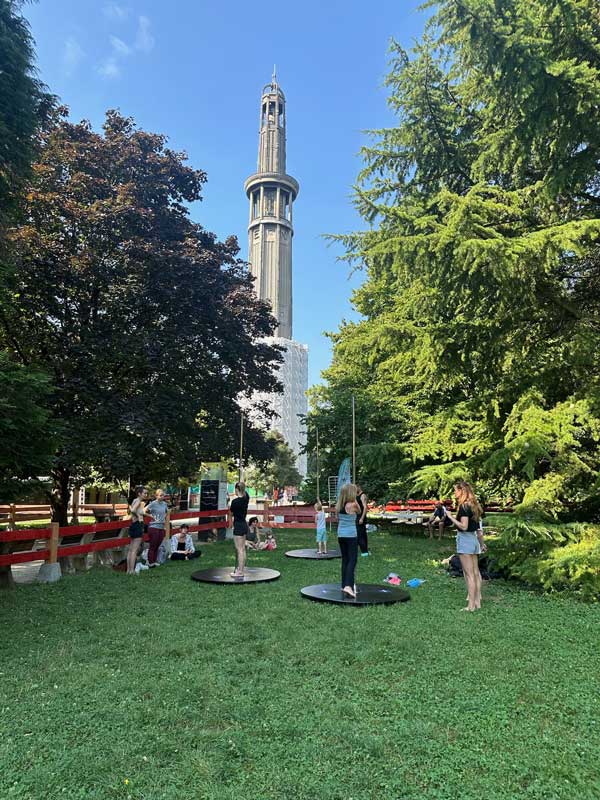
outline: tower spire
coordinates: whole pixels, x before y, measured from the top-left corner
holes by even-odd
[[[257,172],[246,180],[245,189],[250,202],[249,239],[249,258],[252,274],[256,277],[255,288],[259,297],[270,302],[273,314],[278,320],[277,336],[287,339],[292,339],[292,207],[299,190],[298,181],[286,174],[286,103],[284,94],[277,82],[275,64],[271,82],[263,87],[260,109],[260,125]]]

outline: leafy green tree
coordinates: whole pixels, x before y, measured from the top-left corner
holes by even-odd
[[[267,434],[267,440],[273,444],[274,450],[272,457],[266,461],[256,463],[248,470],[247,483],[259,491],[271,493],[275,487],[295,486],[299,487],[302,480],[301,476],[296,467],[296,457],[293,451],[285,441],[280,433],[273,431]]]
[[[334,333],[334,357],[325,388],[314,395],[309,422],[320,429],[340,415],[351,392],[361,399],[358,469],[379,482],[380,494],[445,494],[456,477],[475,478],[488,494],[504,495],[552,509],[583,504],[598,488],[600,394],[598,390],[599,359],[598,242],[600,234],[600,130],[595,122],[600,101],[600,18],[593,0],[443,0],[429,4],[435,11],[423,38],[409,54],[394,44],[389,78],[390,105],[399,118],[395,128],[373,132],[373,143],[363,150],[365,165],[356,188],[356,203],[370,230],[338,238],[368,277],[352,298],[363,319]]]
[[[24,222],[12,230],[17,269],[10,287],[14,302],[6,310],[2,344],[23,364],[39,365],[53,376],[52,419],[61,426],[61,443],[54,454],[52,498],[56,518],[64,523],[70,487],[84,482],[93,469],[107,480],[174,480],[195,470],[200,462],[236,453],[241,399],[251,402],[255,392],[271,392],[279,388],[272,369],[281,360],[279,350],[263,342],[275,327],[267,306],[256,298],[247,268],[239,259],[236,239],[221,241],[190,220],[186,204],[199,199],[206,174],[186,166],[184,156],[167,149],[165,137],[138,130],[131,119],[109,111],[102,134],[93,131],[88,123],[72,124],[58,111],[42,137],[40,159],[24,200]],[[259,430],[249,427],[244,441],[248,453],[265,458],[270,452]]]

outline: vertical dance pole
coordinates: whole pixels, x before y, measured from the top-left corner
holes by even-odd
[[[239,465],[239,482],[243,481],[243,447],[244,425],[244,417],[243,412],[241,416],[240,433],[240,442]]]
[[[320,503],[320,487],[319,464],[319,432],[317,427],[316,430],[316,481],[317,495],[317,499]]]
[[[352,394],[352,480],[353,484],[356,483],[356,437],[355,414],[355,398]]]

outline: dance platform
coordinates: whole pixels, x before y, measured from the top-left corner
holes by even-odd
[[[246,567],[244,576],[240,577],[233,577],[231,573],[233,572],[233,567],[224,567],[203,570],[192,573],[191,578],[196,581],[208,583],[221,584],[243,584],[267,582],[273,581],[279,578],[281,573],[271,569],[255,567]]]
[[[352,598],[343,593],[339,583],[333,584],[321,584],[304,587],[300,592],[303,597],[319,602],[348,605],[353,606],[388,605],[410,601],[410,593],[393,586],[373,584],[358,584],[356,598]]]
[[[342,553],[338,550],[330,550],[323,554],[319,554],[316,549],[298,549],[285,552],[285,556],[292,558],[308,559],[323,560],[340,558]]]

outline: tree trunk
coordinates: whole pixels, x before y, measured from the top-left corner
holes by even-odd
[[[60,527],[66,527],[68,524],[68,508],[70,497],[70,471],[66,468],[59,467],[53,473],[53,478],[54,486],[50,496],[50,502],[52,510],[52,522],[58,522]]]
[[[137,496],[135,490],[138,485],[143,485],[143,481],[141,475],[137,473],[131,473],[129,481],[129,492],[127,500],[130,505]]]

